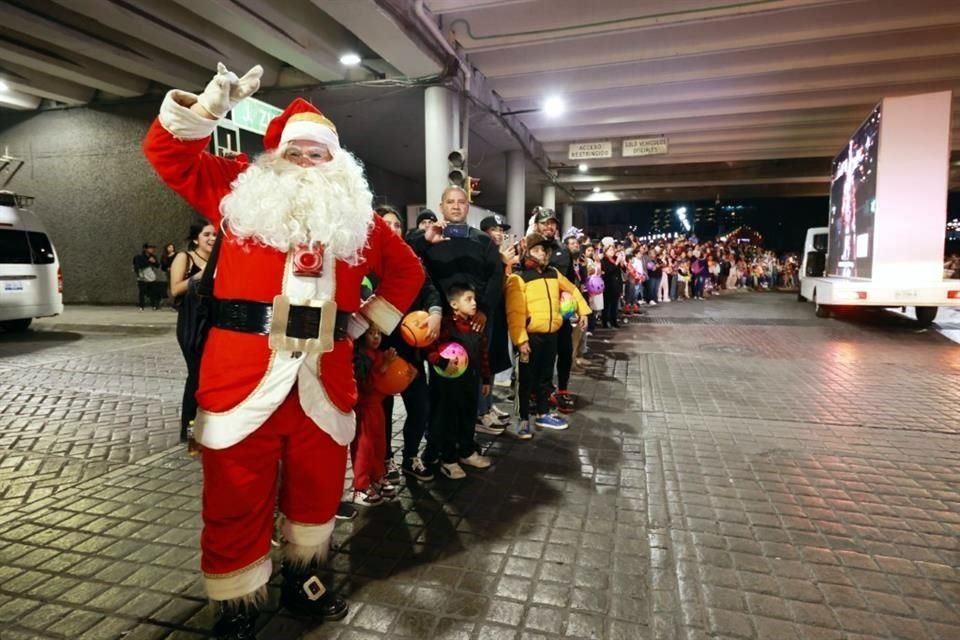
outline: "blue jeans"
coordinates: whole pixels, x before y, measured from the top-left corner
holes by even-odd
[[[660,284],[660,277],[651,277],[644,283],[645,289],[645,301],[647,302],[656,301]]]
[[[694,297],[702,298],[704,291],[706,279],[706,274],[702,273],[694,276],[693,279],[693,293]]]

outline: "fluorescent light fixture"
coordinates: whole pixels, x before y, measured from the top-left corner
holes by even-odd
[[[544,114],[548,117],[557,117],[565,113],[566,107],[564,100],[559,96],[549,96],[544,101],[542,107]]]
[[[340,63],[346,66],[356,66],[360,64],[362,60],[358,54],[354,53],[346,53],[340,57]]]
[[[581,162],[578,166],[578,170],[582,173],[583,173],[587,172],[589,168],[587,164]]]
[[[0,80],[0,91],[8,91],[9,87],[6,82],[1,79]]]
[[[595,193],[599,193],[601,190],[599,186],[595,186],[594,188],[593,186],[593,192]]]
[[[685,207],[681,207],[677,209],[677,214],[681,216],[685,215],[687,212],[687,208]]]

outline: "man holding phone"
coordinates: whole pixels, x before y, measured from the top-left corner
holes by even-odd
[[[439,208],[440,220],[422,230],[418,229],[411,231],[407,241],[421,258],[429,276],[440,290],[445,291],[455,285],[468,285],[476,292],[477,312],[471,323],[474,330],[483,333],[489,342],[492,325],[488,327],[488,321],[502,302],[504,268],[498,247],[486,233],[466,223],[469,206],[466,192],[458,186],[451,186],[443,191]],[[503,432],[502,420],[494,421],[491,416],[484,424],[483,432],[494,436]],[[425,455],[425,462],[432,463],[431,455],[436,453],[429,450]],[[494,411],[488,407],[477,407],[485,415]]]

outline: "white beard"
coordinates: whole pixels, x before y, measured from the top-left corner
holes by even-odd
[[[232,183],[230,193],[221,200],[220,209],[226,226],[240,241],[249,241],[285,252],[302,245],[311,246],[322,245],[329,255],[356,265],[366,244],[369,230],[373,220],[372,195],[360,164],[352,154],[340,149],[330,162],[314,167],[304,168],[284,159],[278,151],[264,153]]]

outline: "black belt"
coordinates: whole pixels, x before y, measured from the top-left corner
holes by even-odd
[[[264,335],[270,335],[273,316],[273,304],[252,301],[216,299],[213,326],[222,329]],[[313,339],[318,335],[321,319],[321,308],[313,307],[290,305],[285,335],[291,338]],[[348,338],[347,330],[350,313],[337,311],[334,332],[334,340],[339,341]]]

